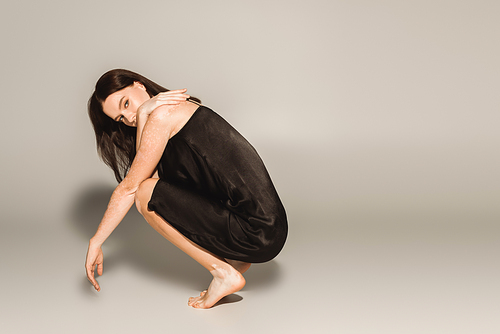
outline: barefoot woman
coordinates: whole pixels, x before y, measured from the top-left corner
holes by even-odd
[[[208,288],[197,297],[190,298],[188,304],[196,308],[209,308],[223,297],[241,289],[246,284],[242,274],[254,263],[266,262],[275,257],[283,247],[287,234],[287,223],[285,211],[263,163],[253,147],[233,128],[211,109],[201,105],[198,99],[189,97],[184,90],[170,91],[134,72],[119,69],[107,72],[98,81],[88,104],[89,115],[95,131],[99,155],[113,171],[119,183],[112,195],[105,213],[96,233],[90,241],[86,261],[87,277],[98,292],[100,288],[94,276],[95,266],[100,276],[103,270],[102,244],[121,221],[134,203],[149,224],[163,236],[202,265],[214,276]]]

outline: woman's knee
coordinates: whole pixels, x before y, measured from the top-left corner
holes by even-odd
[[[143,215],[148,212],[148,204],[150,200],[155,186],[158,179],[154,179],[150,178],[143,181],[139,186],[136,192],[135,197],[135,203],[138,211]]]

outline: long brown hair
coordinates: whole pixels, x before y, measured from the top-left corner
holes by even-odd
[[[113,120],[104,113],[102,105],[108,96],[137,82],[143,83],[150,97],[169,90],[161,86],[139,74],[125,69],[115,69],[107,72],[100,77],[96,84],[95,89],[88,102],[88,113],[95,132],[97,149],[98,154],[105,164],[113,170],[116,180],[120,183],[126,175],[132,164],[136,153],[136,128],[130,127],[121,122],[117,122]],[[199,99],[192,97],[189,99],[201,103]]]

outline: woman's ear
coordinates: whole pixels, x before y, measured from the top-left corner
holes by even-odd
[[[138,87],[146,91],[146,89],[144,85],[140,82],[138,81],[134,81],[134,86]]]

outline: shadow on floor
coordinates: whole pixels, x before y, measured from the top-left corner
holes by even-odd
[[[111,271],[116,267],[123,265],[131,266],[148,275],[154,275],[158,279],[172,282],[179,285],[200,290],[206,289],[211,279],[211,274],[187,255],[174,246],[149,226],[142,216],[138,213],[134,206],[103,246],[106,271]],[[86,240],[90,239],[94,234],[106,208],[114,188],[108,185],[90,185],[76,194],[68,214],[69,227]],[[247,281],[243,291],[266,288],[278,282],[281,276],[279,264],[274,260],[267,263],[253,265],[244,275]]]
[[[229,304],[241,301],[243,298],[237,294],[232,294],[224,297],[216,303],[216,304],[212,306],[215,307],[225,304]]]

